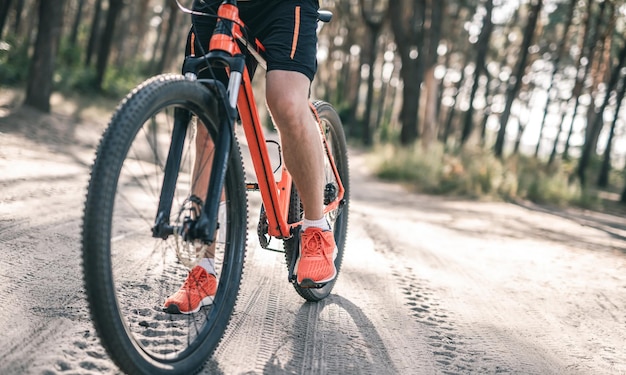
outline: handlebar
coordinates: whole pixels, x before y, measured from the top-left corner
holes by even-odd
[[[323,22],[325,23],[329,22],[332,18],[333,15],[331,11],[325,10],[319,10],[318,13],[318,20]]]

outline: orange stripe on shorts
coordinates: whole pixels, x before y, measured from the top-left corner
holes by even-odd
[[[295,54],[298,40],[300,24],[300,6],[296,6],[295,11],[295,21],[293,38],[292,45],[291,53],[290,55],[291,59],[293,59]]]
[[[191,56],[195,56],[195,33],[193,32],[191,33],[190,50]]]

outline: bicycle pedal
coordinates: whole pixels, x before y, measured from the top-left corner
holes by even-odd
[[[298,285],[302,288],[311,289],[318,289],[323,287],[328,283],[317,283],[310,279],[306,278]]]

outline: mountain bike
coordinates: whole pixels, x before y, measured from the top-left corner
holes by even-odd
[[[114,362],[126,373],[159,374],[198,372],[220,342],[234,310],[242,279],[248,229],[247,193],[260,192],[262,203],[256,228],[261,247],[268,248],[271,238],[282,240],[288,278],[298,294],[308,301],[319,301],[329,295],[336,281],[305,289],[295,282],[294,265],[299,249],[299,231],[303,216],[302,205],[289,172],[281,161],[274,166],[267,145],[277,146],[280,156],[280,143],[266,140],[251,84],[255,66],[264,67],[263,45],[250,36],[238,15],[237,0],[227,0],[218,8],[218,22],[207,54],[186,59],[182,75],[166,74],[153,77],[137,87],[120,103],[101,139],[92,169],[84,210],[82,233],[83,270],[87,298],[94,324],[103,345]],[[332,227],[338,249],[335,266],[340,269],[345,245],[348,221],[349,191],[347,149],[341,121],[331,105],[321,101],[311,102],[311,114],[318,124],[325,153],[326,184],[324,190],[325,215]],[[170,314],[162,308],[164,300],[178,288],[198,259],[199,249],[214,246],[218,289],[212,305],[188,315]],[[242,155],[235,129],[241,123],[256,178],[249,182],[245,178]],[[198,78],[200,70],[227,68],[228,81]],[[193,188],[199,178],[209,178],[205,203],[194,199]],[[211,163],[210,174],[198,172],[198,159]],[[212,146],[198,142],[200,131],[207,133]],[[317,19],[327,22],[332,15],[321,10]],[[199,156],[210,151],[210,157]]]

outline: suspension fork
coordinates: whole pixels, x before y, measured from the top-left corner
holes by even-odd
[[[217,135],[214,144],[214,154],[206,200],[203,207],[201,214],[196,221],[186,221],[183,228],[170,225],[170,218],[175,189],[180,168],[185,138],[192,114],[187,110],[175,108],[174,123],[168,155],[164,170],[164,176],[155,223],[152,229],[153,237],[165,239],[176,232],[185,236],[187,240],[197,239],[209,244],[213,242],[217,226],[217,218],[221,195],[223,189],[228,162],[233,141],[233,128],[237,113],[228,115],[221,112]]]
[[[217,220],[219,207],[221,198],[233,140],[232,127],[232,122],[223,117],[220,121],[218,135],[214,145],[214,157],[210,175],[209,184],[206,197],[202,211],[196,223],[192,226],[190,234],[191,239],[197,239],[207,244],[211,244],[214,240],[218,224]]]
[[[217,137],[214,143],[214,156],[206,198],[201,214],[196,223],[190,227],[190,239],[197,239],[207,244],[214,242],[215,237],[218,226],[217,218],[231,150],[233,143],[234,126],[237,116],[237,100],[241,84],[243,71],[245,67],[245,55],[227,56],[220,52],[210,52],[211,58],[221,62],[228,67],[229,73],[228,87],[226,91],[222,88],[220,98],[228,100],[222,100],[219,104],[220,109],[226,109],[220,112]]]
[[[216,138],[214,144],[215,149],[206,199],[200,217],[195,221],[184,222],[183,227],[175,227],[169,224],[174,194],[182,156],[184,141],[192,114],[187,110],[179,108],[175,109],[172,139],[165,167],[163,183],[155,224],[152,229],[153,237],[165,239],[176,232],[185,236],[188,241],[197,239],[207,244],[211,244],[214,240],[217,228],[217,217],[233,140],[234,126],[237,116],[237,100],[243,72],[245,65],[245,59],[244,55],[226,56],[221,53],[214,54],[210,52],[205,58],[217,60],[229,67],[230,73],[227,91],[220,82],[210,80],[218,94],[219,121]],[[184,70],[185,76],[191,80],[197,80],[198,67],[207,62],[199,59],[190,59]]]
[[[169,221],[174,194],[182,156],[184,141],[191,117],[191,113],[181,108],[176,108],[174,115],[174,123],[172,133],[172,137],[165,166],[163,182],[155,223],[152,229],[153,237],[165,239],[175,231],[170,225]]]

